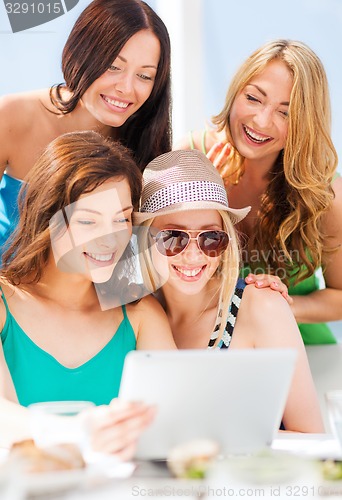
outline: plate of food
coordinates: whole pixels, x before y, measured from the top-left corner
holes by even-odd
[[[50,446],[41,448],[31,439],[13,444],[11,449],[2,458],[0,472],[0,483],[11,488],[10,482],[15,483],[16,490],[20,490],[29,495],[40,495],[55,492],[61,492],[76,488],[90,489],[94,484],[98,485],[114,478],[126,478],[131,476],[136,466],[131,462],[120,462],[115,456],[99,453],[93,453],[84,459],[77,445],[69,443]]]
[[[33,440],[26,440],[14,444],[7,454],[7,459],[3,462],[1,470],[1,479],[3,484],[12,482],[16,482],[16,488],[21,489],[24,493],[34,495],[67,490],[80,486],[86,481],[87,475],[87,467],[79,450],[75,445],[69,444],[62,444],[44,449],[37,447]],[[6,488],[13,487],[9,483]]]

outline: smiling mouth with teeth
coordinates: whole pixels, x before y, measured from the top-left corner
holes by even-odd
[[[92,260],[97,262],[100,263],[108,263],[112,261],[114,257],[114,253],[106,254],[97,254],[88,252],[84,252],[84,254]]]
[[[190,269],[186,269],[178,267],[174,265],[173,266],[178,272],[187,277],[189,277],[189,278],[198,276],[201,272],[206,266],[202,266],[198,268]]]
[[[101,95],[104,100],[108,103],[112,105],[120,108],[125,109],[129,106],[129,103],[126,103],[124,102],[111,99],[109,97],[102,95]]]
[[[263,144],[272,140],[273,138],[269,136],[261,136],[247,127],[248,126],[243,125],[243,128],[246,135],[251,141],[257,144]]]

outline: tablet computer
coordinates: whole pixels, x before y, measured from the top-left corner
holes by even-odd
[[[141,401],[158,406],[155,419],[139,440],[136,457],[148,459],[165,459],[172,447],[189,440],[200,438],[208,438],[217,441],[223,454],[251,453],[270,445],[280,425],[295,365],[296,351],[291,349],[234,349],[226,350],[132,351],[126,356],[119,395],[122,399],[130,401]]]

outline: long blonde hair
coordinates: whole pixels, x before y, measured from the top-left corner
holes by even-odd
[[[218,335],[218,341],[221,337],[225,328],[230,305],[232,299],[239,275],[240,256],[238,239],[232,222],[227,212],[218,210],[223,222],[223,229],[230,235],[230,243],[221,258],[221,262],[216,273],[221,282],[219,298],[219,302],[222,308],[222,319]],[[139,234],[139,252],[142,276],[146,287],[149,292],[153,293],[162,287],[163,283],[153,265],[150,249],[151,245],[149,233],[149,228],[153,225],[154,217],[142,223]]]
[[[313,274],[316,268],[322,264],[323,252],[328,250],[322,246],[326,235],[322,226],[322,217],[330,208],[334,195],[331,185],[337,164],[337,154],[331,139],[331,117],[329,93],[327,80],[323,65],[318,57],[308,46],[301,42],[288,40],[276,40],[266,44],[252,54],[239,69],[233,79],[227,93],[225,104],[222,111],[212,119],[219,131],[224,131],[229,142],[234,146],[229,125],[230,113],[235,99],[252,78],[264,70],[267,64],[274,60],[284,61],[293,76],[293,85],[289,107],[288,132],[285,146],[269,175],[269,184],[261,200],[261,204],[255,229],[248,242],[248,251],[256,250],[260,257],[260,261],[268,271],[277,274],[285,269],[287,278],[290,272],[299,281]],[[238,182],[244,171],[244,159],[233,146],[229,161],[229,168],[226,176],[229,182]],[[264,251],[272,248],[272,252]]]

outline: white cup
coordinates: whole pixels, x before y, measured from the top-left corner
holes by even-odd
[[[342,451],[342,390],[331,390],[326,393],[325,396],[328,413],[331,427],[334,434]]]
[[[37,446],[44,448],[64,443],[71,443],[75,444],[83,451],[88,445],[88,435],[83,416],[83,412],[95,406],[94,403],[87,401],[59,401],[57,402],[49,402],[35,403],[28,406],[31,430],[32,436]]]

